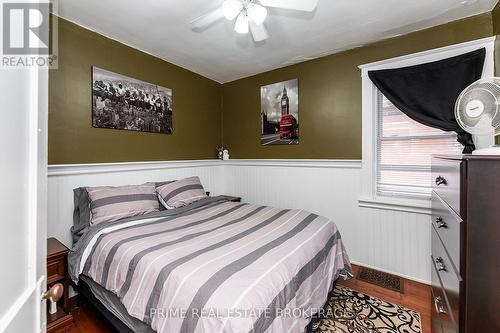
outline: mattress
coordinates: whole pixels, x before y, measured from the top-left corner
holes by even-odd
[[[230,202],[223,198],[207,198],[186,207],[93,226],[75,244],[68,257],[70,276],[76,284],[82,274],[116,296],[129,315],[159,332],[205,333],[228,332],[303,332],[313,315],[321,309],[334,282],[339,276],[348,277],[353,274],[337,226],[330,219],[299,209],[281,209],[272,207]]]

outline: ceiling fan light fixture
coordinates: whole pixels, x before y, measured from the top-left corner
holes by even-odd
[[[227,0],[223,3],[222,7],[225,19],[232,20],[238,16],[242,10],[243,9],[243,5],[240,0]]]
[[[242,11],[239,15],[236,21],[235,26],[235,31],[241,34],[247,34],[249,31],[249,22],[247,14],[245,11]]]
[[[253,3],[249,3],[247,6],[247,12],[249,17],[252,21],[258,25],[262,24],[265,20],[267,16],[267,9],[264,7],[258,4]]]
[[[257,25],[256,23],[251,20],[249,20],[249,28],[253,38],[255,42],[261,42],[265,40],[269,37],[267,30],[264,24]]]
[[[234,29],[237,33],[244,34],[252,33],[251,34],[255,42],[263,41],[269,37],[267,29],[264,23],[268,14],[268,7],[290,10],[312,12],[316,10],[319,0],[224,0],[221,6],[193,20],[190,24],[195,31],[208,27],[220,19],[225,18],[231,21],[236,20]],[[466,2],[480,0],[459,0]]]

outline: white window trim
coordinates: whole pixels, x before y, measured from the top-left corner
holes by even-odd
[[[494,51],[495,37],[489,37],[468,42],[417,53],[359,66],[361,70],[362,84],[362,146],[361,195],[358,202],[359,206],[364,207],[394,210],[426,214],[431,214],[431,200],[423,199],[395,198],[378,195],[376,189],[377,172],[376,168],[377,146],[377,110],[376,106],[377,100],[377,89],[368,76],[368,71],[405,67],[441,60],[476,50],[482,48],[486,48],[486,54],[483,77],[494,77]],[[494,144],[494,136],[490,138],[484,138],[480,141],[475,142],[479,149]]]

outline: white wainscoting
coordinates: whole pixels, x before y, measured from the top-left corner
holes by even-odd
[[[430,261],[431,245],[431,223],[430,216],[426,214],[394,210],[360,207],[360,231],[358,235],[359,239],[352,244],[359,249],[356,253],[358,255],[351,260],[364,266],[375,268],[410,279],[429,284],[431,279],[431,265]],[[362,250],[366,246],[369,250]]]
[[[361,161],[311,160],[232,160],[226,162],[224,186],[225,193],[242,196],[244,201],[273,206],[291,208],[302,208],[328,217],[335,221],[340,230],[352,262],[381,270],[426,283],[430,282],[430,266],[429,262],[431,226],[429,215],[412,212],[397,211],[402,208],[394,206],[393,209],[384,209],[359,207],[361,180]]]
[[[341,160],[233,160],[227,161],[207,160],[205,161],[186,161],[50,166],[48,186],[49,190],[49,204],[48,235],[56,237],[68,245],[72,244],[69,229],[72,224],[73,196],[72,189],[81,186],[136,184],[152,181],[175,179],[196,175],[200,177],[206,189],[214,195],[225,194],[240,196],[247,202],[287,208],[302,208],[331,218],[338,225],[352,261],[362,265],[372,267],[425,283],[430,282],[430,265],[428,261],[430,250],[430,215],[402,211],[364,207],[359,207],[358,203],[361,185],[361,161]]]

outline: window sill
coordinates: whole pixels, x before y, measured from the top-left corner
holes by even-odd
[[[377,197],[373,198],[367,197],[363,197],[358,200],[359,207],[390,210],[423,214],[431,215],[431,201],[426,199],[404,199],[385,197]]]

